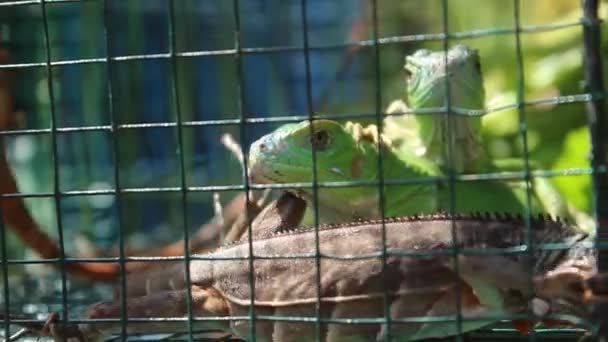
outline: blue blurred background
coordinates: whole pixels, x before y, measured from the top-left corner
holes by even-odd
[[[109,125],[112,108],[116,124],[176,122],[178,99],[182,118],[187,121],[238,119],[242,114],[246,117],[305,115],[310,111],[306,94],[308,84],[303,45],[302,1],[246,0],[239,6],[241,47],[280,50],[244,54],[241,58],[242,73],[237,72],[239,65],[232,51],[236,45],[235,7],[232,1],[175,1],[175,52],[215,51],[217,55],[178,58],[174,72],[169,58],[112,62],[109,72],[105,63],[74,64],[52,67],[56,127]],[[111,138],[108,130],[58,134],[60,190],[114,189],[114,166],[119,168],[121,187],[180,186],[180,164],[177,152],[177,129],[170,127],[120,130],[117,134],[118,166],[113,160]],[[171,46],[169,34],[169,2],[162,0],[141,1],[108,1],[107,18],[107,41],[104,29],[104,3],[100,1],[56,3],[47,6],[52,61],[78,60],[114,56],[166,54]],[[311,98],[315,105],[336,80],[336,71],[343,63],[346,47],[341,47],[349,38],[357,21],[366,14],[362,0],[307,1],[309,45],[334,44],[337,48],[310,51],[309,57]],[[240,140],[238,125],[226,126],[197,126],[184,128],[184,154],[188,186],[197,186],[242,183],[240,167],[219,142],[221,134],[228,132]],[[179,194],[139,194],[124,197],[124,228],[142,233],[159,233],[163,240],[181,237]],[[76,197],[62,199],[62,212],[65,226],[79,226],[100,244],[114,245],[118,235],[115,199],[108,196]],[[45,62],[45,46],[40,5],[5,8],[4,26],[13,63]],[[19,178],[30,178],[22,191],[52,191],[52,153],[49,135],[15,137],[15,158],[27,162],[29,167],[18,170]],[[51,103],[46,86],[46,71],[43,66],[18,70],[17,106],[26,112],[27,128],[49,128]],[[366,91],[360,74],[362,57],[357,56],[343,79],[339,102],[357,101]],[[194,229],[211,216],[210,193],[191,195],[189,210]],[[243,141],[245,146],[269,129],[266,125],[251,125]],[[48,214],[38,213],[42,221],[53,224],[52,202],[31,204]],[[179,100],[172,89],[173,73],[177,80]],[[108,92],[109,81],[112,88],[111,107]]]

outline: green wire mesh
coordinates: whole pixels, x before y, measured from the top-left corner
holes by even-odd
[[[232,48],[218,51],[198,51],[180,52],[177,44],[175,0],[168,0],[167,5],[169,15],[167,35],[169,44],[167,52],[150,55],[145,54],[112,56],[108,53],[105,57],[55,61],[52,57],[51,44],[52,35],[48,17],[49,7],[62,3],[79,2],[75,0],[25,0],[0,2],[0,10],[10,7],[38,5],[42,14],[42,35],[45,47],[45,57],[43,62],[0,65],[0,69],[12,69],[44,68],[47,78],[46,87],[49,93],[50,127],[0,132],[6,136],[31,135],[49,135],[51,143],[53,189],[46,193],[10,195],[26,198],[33,197],[51,197],[56,209],[56,223],[60,247],[63,253],[65,240],[60,203],[63,198],[68,196],[113,194],[116,198],[120,233],[118,237],[119,256],[113,260],[119,262],[123,271],[125,263],[131,260],[125,253],[124,213],[120,210],[124,195],[131,193],[175,193],[180,197],[185,255],[183,259],[186,264],[192,259],[187,249],[189,241],[187,205],[196,192],[252,190],[244,171],[241,185],[199,186],[188,186],[185,156],[186,149],[184,128],[191,127],[237,125],[241,140],[245,141],[247,127],[251,124],[293,122],[318,118],[312,96],[310,50],[336,48],[337,43],[311,47],[308,32],[308,1],[301,0],[301,24],[303,28],[302,47],[243,47],[240,9],[243,1],[233,0],[235,31]],[[514,35],[518,84],[515,104],[492,109],[496,111],[516,108],[518,112],[519,128],[523,146],[523,157],[526,166],[523,171],[497,174],[461,175],[449,174],[446,179],[451,188],[453,208],[453,183],[459,181],[490,179],[523,179],[527,181],[527,200],[529,209],[531,200],[530,180],[535,177],[552,177],[570,175],[591,175],[593,179],[593,200],[596,219],[602,224],[608,217],[608,192],[607,161],[600,158],[608,155],[608,123],[604,110],[604,89],[601,65],[600,23],[597,16],[597,1],[582,1],[584,17],[580,20],[566,23],[524,26],[521,21],[521,8],[527,4],[517,0],[513,0],[513,28],[496,28],[462,32],[449,32],[449,6],[453,6],[449,0],[441,0],[441,33],[420,34],[404,36],[379,37],[378,0],[370,0],[371,39],[343,45],[372,50],[374,82],[374,113],[346,115],[322,115],[323,118],[375,120],[377,127],[382,127],[381,46],[402,44],[408,42],[438,41],[446,51],[453,40],[472,39],[495,35]],[[112,80],[117,74],[116,62],[164,59],[170,62],[171,92],[177,120],[173,122],[139,123],[122,124],[115,108],[115,91],[112,81],[107,82],[107,102],[110,124],[65,128],[57,124],[57,106],[55,102],[54,67],[71,65],[100,64],[104,66],[107,79]],[[561,171],[532,171],[529,164],[526,108],[541,105],[561,105],[585,102],[588,106],[592,146],[592,168]],[[530,101],[525,96],[526,73],[521,38],[522,34],[550,31],[579,26],[583,27],[584,35],[587,84],[584,93]],[[243,59],[249,54],[259,54],[280,49],[304,53],[306,76],[306,103],[308,115],[286,116],[267,118],[248,118],[244,108],[244,77]],[[233,58],[236,65],[238,118],[200,121],[188,121],[180,99],[183,90],[178,80],[180,73],[178,59],[222,55]],[[121,183],[118,132],[122,130],[142,130],[157,127],[176,128],[179,176],[179,187],[128,188]],[[57,134],[68,132],[93,131],[108,132],[111,137],[114,179],[113,190],[64,192],[60,186]],[[572,340],[581,336],[577,329],[541,330],[529,336],[520,336],[507,326],[499,326],[467,334],[466,340],[493,341],[540,340],[549,339]],[[373,186],[379,188],[381,213],[384,213],[383,185],[413,183],[407,180],[396,182],[385,181],[381,171],[379,182],[317,182],[316,169],[316,158],[313,152],[313,186],[315,199],[319,188],[350,186]],[[5,315],[9,317],[11,286],[8,282],[9,266],[28,263],[23,261],[8,260],[6,244],[7,238],[3,223],[0,238],[2,242],[2,269],[4,281]],[[72,321],[74,307],[65,272],[61,271],[60,284],[62,319]],[[192,317],[191,298],[189,293],[185,334],[175,334],[161,338],[169,340],[197,339],[193,324],[196,319]],[[112,16],[107,0],[103,2],[104,46],[110,51]],[[123,298],[122,333],[114,339],[127,339],[126,299]],[[320,300],[318,298],[315,322],[317,340],[321,337]],[[288,317],[269,317],[259,316],[252,305],[247,319],[299,319]],[[54,262],[62,265],[81,260],[74,258],[68,260],[64,254],[56,260],[43,260],[36,263]],[[599,268],[604,271],[608,265],[608,257],[600,253]],[[608,241],[606,229],[598,229],[599,242]],[[4,322],[4,336],[10,336],[11,321],[7,318]],[[317,248],[317,279],[320,280],[320,254]],[[385,318],[381,322],[391,325],[386,304]],[[276,189],[293,187],[294,184],[269,186]],[[256,284],[251,274],[251,299]],[[417,182],[435,182],[437,178],[415,180]],[[446,109],[450,112],[449,87],[446,87],[448,103]],[[378,161],[379,170],[384,169],[381,156]],[[386,260],[387,252],[385,247],[380,255]],[[233,337],[217,337],[217,340],[231,340]],[[255,325],[251,325],[251,334],[255,335]],[[319,221],[318,213],[315,209],[315,222]],[[121,287],[127,286],[123,277]],[[461,335],[453,340],[464,340]],[[458,323],[463,317],[457,316]],[[253,268],[253,258],[249,262]]]

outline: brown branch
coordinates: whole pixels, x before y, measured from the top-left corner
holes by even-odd
[[[20,239],[24,244],[35,251],[44,259],[49,259],[60,258],[61,252],[57,242],[52,239],[48,234],[44,232],[31,216],[22,199],[17,197],[3,197],[1,201],[2,205],[2,213],[3,223],[9,227]],[[65,263],[65,271],[77,277],[91,280],[106,281],[110,281],[116,278],[119,270],[118,265],[111,263]],[[14,176],[8,163],[2,141],[0,141],[0,192],[2,195],[7,194],[15,194],[19,192],[17,186]]]
[[[32,217],[26,207],[22,198],[14,197],[2,197],[1,201],[3,222],[19,237],[24,244],[32,249],[45,259],[59,258],[61,254],[58,244],[46,233],[40,227]],[[14,106],[13,88],[14,84],[14,70],[0,69],[0,130],[6,130],[17,127],[18,116],[13,112]],[[66,263],[65,268],[68,273],[80,278],[103,281],[110,281],[116,278],[118,274],[118,265],[107,263],[90,264],[82,263]],[[7,159],[3,141],[0,138],[0,195],[19,193],[16,181]],[[0,49],[0,64],[8,64],[10,60],[8,50]]]

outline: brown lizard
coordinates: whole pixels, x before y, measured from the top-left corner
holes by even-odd
[[[347,337],[363,341],[382,340],[389,331],[384,319],[386,311],[391,315],[390,333],[394,340],[405,341],[454,335],[459,331],[455,321],[420,322],[410,320],[416,317],[439,318],[456,314],[458,298],[463,319],[462,331],[477,329],[499,320],[499,316],[528,313],[542,319],[553,313],[588,319],[584,303],[584,282],[596,274],[595,251],[588,235],[563,222],[540,218],[531,221],[531,238],[536,249],[526,251],[527,232],[524,219],[493,215],[451,216],[443,215],[398,218],[382,221],[357,222],[322,226],[319,230],[299,229],[257,237],[249,247],[248,241],[240,241],[207,254],[194,256],[190,264],[191,285],[187,286],[184,280],[184,262],[174,265],[176,277],[154,277],[140,293],[129,293],[126,310],[129,318],[154,317],[184,317],[187,313],[186,306],[187,290],[192,291],[193,316],[207,319],[195,322],[195,327],[221,327],[249,340],[252,326],[248,317],[251,303],[256,311],[255,336],[257,341],[309,341],[315,339],[315,306],[319,304],[321,341],[337,341]],[[128,324],[129,332],[146,332],[184,330],[185,322],[156,320],[152,322]],[[104,334],[119,331],[120,323],[81,323],[77,330],[84,340],[94,340]],[[89,310],[89,318],[119,318],[122,312],[120,300],[94,304]],[[251,300],[249,256],[250,247],[255,255],[253,276],[255,301]],[[318,278],[315,255],[316,236],[321,255]],[[339,319],[365,318],[368,324],[353,324]],[[74,331],[56,328],[60,322],[52,321],[46,327],[51,331]],[[454,247],[461,249],[456,269],[452,252]],[[381,257],[384,230],[387,253],[385,263]],[[284,316],[307,317],[298,321],[289,320]],[[260,316],[277,315],[283,319],[274,320]],[[239,319],[225,320],[237,315]]]

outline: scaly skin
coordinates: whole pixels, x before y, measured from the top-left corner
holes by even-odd
[[[309,121],[305,121],[297,124],[286,124],[252,144],[249,155],[249,165],[253,181],[257,183],[292,183],[313,181],[311,164],[313,147],[317,152],[317,180],[321,182],[334,182],[360,180],[374,181],[378,179],[377,166],[378,151],[376,142],[377,136],[370,132],[358,130],[362,126],[354,125],[341,126],[336,122],[328,120],[314,121],[315,132],[311,138]],[[363,186],[345,187],[319,188],[318,194],[320,215],[323,221],[337,222],[357,217],[373,218],[378,216],[378,204],[379,192],[377,187]],[[399,203],[408,203],[407,212],[412,213],[428,212],[435,207],[436,187],[434,183],[386,187],[387,216],[402,214],[405,207]],[[400,177],[405,178],[419,178],[430,177],[441,174],[434,164],[422,159],[411,160],[406,164],[393,153],[385,153],[383,157],[385,168],[385,179]],[[313,196],[312,188],[297,190],[311,205]]]
[[[382,141],[387,151],[384,160],[385,179],[421,178],[439,175],[451,165],[460,173],[481,173],[519,171],[524,169],[523,161],[516,159],[490,160],[485,151],[480,132],[481,117],[477,115],[466,115],[466,110],[483,110],[485,93],[478,51],[463,45],[458,45],[449,50],[447,60],[443,53],[420,50],[406,58],[406,69],[409,73],[406,97],[412,109],[430,108],[444,106],[446,79],[448,74],[452,109],[465,110],[465,115],[426,114],[385,117],[383,128]],[[309,124],[304,122],[284,126],[253,144],[251,160],[252,174],[260,183],[283,183],[312,182],[312,156]],[[377,153],[374,146],[378,136],[374,124],[364,128],[357,124],[348,123],[343,127],[334,129],[342,135],[346,132],[349,137],[336,140],[335,144],[317,153],[318,181],[339,181],[360,180],[377,181]],[[456,183],[455,210],[473,211],[482,210],[506,210],[520,212],[527,203],[525,183],[520,181]],[[320,217],[322,222],[335,222],[358,217],[379,217],[377,188],[359,187],[355,189],[341,188],[319,190]],[[404,186],[390,185],[386,188],[385,215],[403,215],[449,209],[449,194],[444,183],[442,191],[437,191],[435,183],[428,183],[416,186]],[[532,181],[531,211],[541,210],[555,217],[573,218],[587,233],[593,231],[594,221],[589,217],[571,208],[548,179],[536,178]],[[403,102],[399,102],[388,111],[408,110]],[[452,145],[452,163],[447,163],[447,148]],[[311,189],[301,192],[311,204]],[[452,135],[448,140],[448,117]],[[504,207],[509,197],[512,202],[509,208]],[[318,126],[329,125],[327,121],[319,121]],[[305,222],[312,222],[309,210]],[[406,164],[406,171],[400,166]]]
[[[446,84],[450,85],[450,107],[459,113],[432,115],[423,114],[399,116],[388,116],[384,121],[386,136],[392,140],[394,147],[402,153],[412,153],[433,160],[444,169],[450,168],[457,172],[466,174],[523,171],[525,167],[523,160],[514,158],[491,160],[488,156],[480,133],[481,117],[472,111],[484,110],[485,89],[483,83],[483,75],[478,51],[464,45],[456,45],[449,50],[447,56],[442,51],[434,52],[423,49],[406,58],[405,69],[408,74],[406,92],[407,105],[402,101],[394,101],[386,112],[393,113],[446,106]],[[549,179],[539,177],[532,180],[532,194],[541,201],[544,211],[552,215],[573,219],[581,229],[591,233],[595,230],[595,223],[591,217],[571,206],[562,196]],[[535,161],[530,161],[530,169],[540,168]],[[512,186],[523,186],[523,182],[510,182]],[[448,133],[448,125],[451,131],[451,140]],[[451,152],[451,161],[447,158]],[[453,147],[448,151],[449,146]]]
[[[251,324],[255,324],[255,341],[294,342],[315,340],[315,321],[261,320],[259,316],[298,317],[319,317],[326,319],[384,318],[387,309],[391,319],[391,341],[412,341],[456,335],[459,331],[456,321],[406,322],[402,319],[453,317],[460,311],[463,332],[475,330],[492,323],[500,316],[530,312],[543,323],[554,314],[569,315],[587,320],[583,283],[597,274],[596,253],[588,236],[565,223],[541,218],[531,220],[529,231],[525,220],[504,215],[483,214],[471,216],[454,216],[440,215],[397,218],[383,222],[377,221],[357,222],[319,227],[318,233],[306,228],[259,236],[252,241],[240,241],[203,255],[193,255],[189,267],[191,283],[186,282],[184,262],[177,261],[162,268],[173,270],[172,276],[153,274],[125,299],[127,318],[162,317],[187,317],[188,288],[191,292],[192,313],[198,318],[229,317],[248,317],[250,306],[254,305],[257,320],[240,319],[215,321],[197,320],[192,322],[194,330],[216,328],[229,331],[249,341],[253,340]],[[321,324],[319,341],[383,341],[389,327],[382,322],[364,324]],[[61,329],[61,323],[51,317],[45,329],[57,338],[72,336],[93,341],[113,332],[120,333],[121,322],[84,323]],[[163,333],[184,330],[184,321],[155,320],[127,325],[128,332]],[[120,318],[123,312],[122,299],[115,299],[90,306],[88,318]],[[529,243],[530,238],[536,247],[531,253],[495,253],[499,250],[519,248]],[[317,251],[336,258],[293,258],[293,256],[312,255]],[[385,260],[371,256],[381,250],[383,245],[390,253]],[[451,248],[460,249],[456,270]],[[256,257],[253,270],[247,258],[252,252]],[[555,249],[558,244],[567,250]],[[554,248],[539,248],[548,244]]]
[[[315,120],[311,125],[309,121],[285,125],[253,143],[249,155],[249,163],[253,183],[312,183],[312,150],[316,150],[317,182],[361,181],[376,182],[376,184],[355,186],[327,187],[317,189],[320,222],[337,222],[348,221],[354,218],[378,218],[382,216],[379,209],[378,172],[378,146],[381,146],[385,183],[407,180],[410,184],[385,184],[384,190],[385,206],[384,216],[396,216],[451,211],[449,187],[445,182],[431,181],[421,182],[423,178],[443,177],[442,171],[431,161],[401,152],[397,153],[391,146],[391,142],[382,135],[378,135],[374,125],[364,128],[357,124],[349,123],[342,125],[332,120]],[[500,211],[521,214],[525,213],[526,201],[524,189],[510,188],[506,183],[498,181],[476,181],[472,182],[455,182],[454,187],[454,212]],[[313,188],[292,188],[308,200],[309,207],[313,207]],[[534,198],[532,212],[540,211],[541,206]]]
[[[446,57],[443,51],[438,52],[422,49],[406,57],[405,69],[408,75],[405,97],[407,105],[401,101],[394,102],[387,112],[392,114],[412,110],[446,107],[446,85],[449,85],[451,113],[431,114],[422,113],[414,115],[410,114],[395,116],[388,116],[384,121],[384,133],[393,140],[394,147],[401,151],[409,151],[432,160],[441,166],[452,166],[457,173],[477,168],[477,163],[486,157],[480,136],[481,116],[473,111],[484,110],[485,93],[479,55],[476,50],[464,45],[456,45],[449,50]],[[451,160],[447,159],[450,151]],[[452,145],[451,151],[447,150]]]

